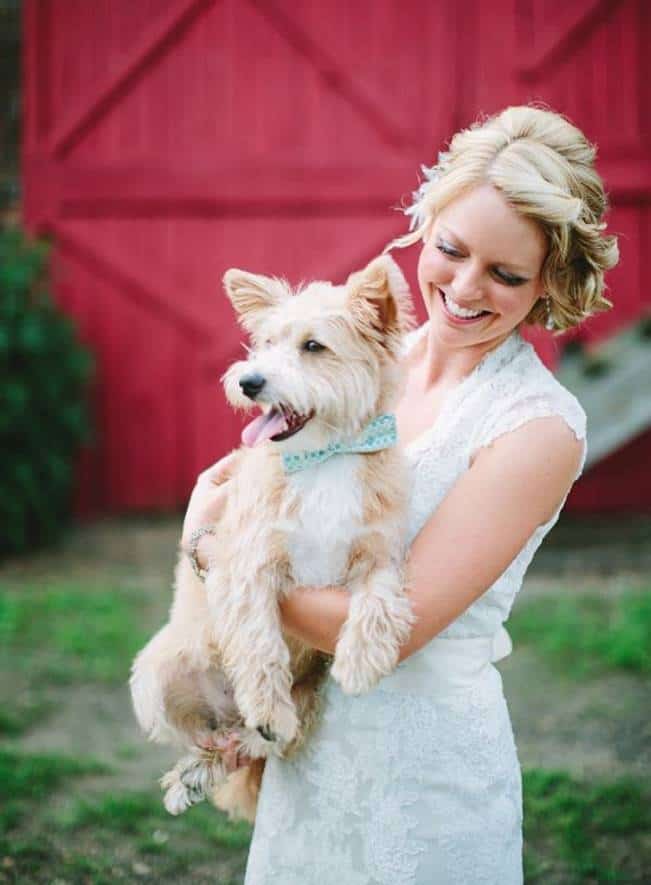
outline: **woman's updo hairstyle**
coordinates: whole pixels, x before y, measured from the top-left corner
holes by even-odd
[[[616,264],[619,256],[616,236],[605,235],[603,217],[607,204],[602,181],[594,167],[595,149],[578,129],[557,113],[530,106],[515,106],[457,133],[453,138],[447,152],[440,154],[436,166],[422,169],[426,179],[414,196],[414,203],[404,211],[411,217],[411,232],[393,241],[387,248],[407,246],[428,238],[435,215],[458,196],[476,186],[487,183],[492,184],[519,213],[538,222],[547,237],[548,251],[542,270],[542,279],[548,297],[553,328],[561,332],[578,324],[588,316],[613,306],[604,296],[604,272]],[[544,325],[547,318],[547,299],[539,299],[525,319],[526,323]]]

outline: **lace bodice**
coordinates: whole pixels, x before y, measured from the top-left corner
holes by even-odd
[[[553,415],[562,417],[578,439],[586,439],[586,416],[576,398],[558,382],[540,360],[532,345],[524,340],[518,331],[514,331],[502,344],[488,353],[465,379],[450,391],[434,424],[405,448],[410,465],[411,481],[408,540],[410,544],[460,475],[467,470],[474,455],[502,434],[514,430],[531,419]],[[447,637],[467,637],[494,634],[506,620],[534,553],[557,520],[564,500],[551,519],[537,528],[511,563],[495,583],[440,635]],[[406,336],[405,353],[427,332],[428,323]],[[586,446],[575,480],[581,473],[585,462]]]

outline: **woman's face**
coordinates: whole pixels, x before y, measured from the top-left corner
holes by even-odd
[[[547,251],[546,236],[535,222],[518,214],[495,188],[488,184],[476,187],[454,200],[438,214],[419,257],[418,276],[421,292],[431,323],[431,330],[441,342],[454,347],[486,344],[497,346],[522,322],[538,299],[545,296],[540,274]]]

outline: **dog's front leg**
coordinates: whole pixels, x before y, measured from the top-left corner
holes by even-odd
[[[331,669],[332,675],[346,693],[357,694],[370,690],[382,677],[392,672],[398,661],[400,646],[408,639],[414,620],[414,616],[403,586],[402,570],[397,563],[388,562],[381,566],[373,568],[366,574],[356,576],[348,585],[351,595],[349,615],[340,632]]]
[[[206,589],[213,619],[214,634],[224,668],[233,685],[235,701],[248,729],[258,729],[266,737],[286,744],[294,738],[298,725],[296,711],[291,695],[292,679],[289,650],[283,638],[278,603],[279,583],[270,568],[256,572],[252,578],[242,576],[241,580],[232,580],[227,587],[217,574],[210,572],[206,580]]]

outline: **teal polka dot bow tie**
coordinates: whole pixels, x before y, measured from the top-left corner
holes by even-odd
[[[356,438],[350,441],[331,442],[324,448],[291,453],[282,453],[283,466],[286,474],[291,474],[327,460],[333,455],[349,453],[369,453],[391,447],[397,443],[397,431],[395,415],[391,414],[382,414],[373,419]]]

